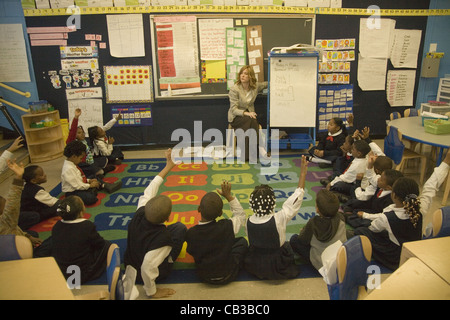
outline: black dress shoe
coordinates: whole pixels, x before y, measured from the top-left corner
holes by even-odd
[[[324,186],[327,186],[330,181],[327,177],[326,179],[320,179],[320,183]]]

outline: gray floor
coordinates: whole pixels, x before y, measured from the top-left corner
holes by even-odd
[[[311,279],[299,279],[284,281],[239,281],[231,283],[225,286],[218,287],[200,283],[190,284],[173,284],[161,286],[174,289],[177,292],[169,298],[163,300],[195,300],[199,299],[216,300],[302,300],[326,300],[329,298],[326,285],[322,278],[313,278]],[[48,182],[42,185],[46,190],[52,190],[60,181],[60,175],[64,157],[47,162],[39,163],[46,173],[48,178]],[[160,158],[164,156],[164,149],[154,149],[156,150],[134,151],[124,151],[125,158],[129,159],[148,158]],[[74,289],[73,294],[80,295],[100,290],[107,290],[107,286],[82,286],[82,289]],[[419,175],[418,171],[419,163],[413,163],[407,170],[405,174],[418,180]],[[0,195],[6,195],[12,180],[10,176],[0,184]],[[440,208],[443,192],[441,188],[434,200],[430,212]],[[137,285],[140,294],[139,299],[149,299],[145,294],[141,286]],[[428,178],[434,165],[431,163],[428,167],[426,178]],[[424,226],[429,222],[429,216],[425,216]],[[376,142],[382,147],[382,140]],[[383,280],[389,275],[383,275],[381,280]],[[291,151],[285,151],[286,154]]]

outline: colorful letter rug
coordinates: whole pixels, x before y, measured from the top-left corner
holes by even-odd
[[[261,174],[261,164],[228,164],[225,160],[220,163],[214,163],[208,164],[203,161],[189,161],[176,166],[167,176],[158,193],[166,195],[171,199],[173,204],[172,213],[166,225],[180,221],[189,228],[197,224],[201,218],[197,209],[201,199],[207,192],[214,191],[219,188],[223,180],[228,180],[232,185],[232,192],[240,201],[247,215],[252,215],[252,211],[249,207],[248,199],[255,186],[262,184],[268,184],[274,189],[277,203],[275,212],[280,210],[283,203],[295,189],[298,183],[300,171],[300,156],[285,156],[280,158],[277,172],[273,174]],[[97,230],[101,236],[119,245],[122,262],[126,246],[128,224],[135,213],[138,200],[151,181],[165,167],[165,159],[127,159],[112,172],[108,173],[104,180],[108,182],[114,182],[121,178],[123,184],[121,189],[111,195],[102,191],[98,193],[98,202],[86,208],[85,218],[89,219],[95,223]],[[287,227],[286,237],[287,241],[305,225],[309,219],[315,216],[315,195],[321,188],[320,179],[328,177],[332,172],[328,169],[320,169],[316,164],[310,163],[306,180],[306,190],[302,206],[297,214],[289,223]],[[183,283],[199,281],[195,274],[194,260],[186,251],[186,242],[180,255],[174,264],[174,268],[171,274],[163,283]],[[52,227],[60,218],[56,217],[36,225],[31,229],[38,232],[41,239],[45,239],[50,236]],[[299,263],[300,278],[320,277],[319,273],[309,264]],[[257,280],[257,278],[247,273],[243,270],[237,280]],[[223,219],[232,216],[227,202],[224,198]],[[63,197],[60,184],[51,192],[54,196]],[[106,283],[106,275],[90,284]],[[242,228],[238,235],[246,237],[246,229]]]

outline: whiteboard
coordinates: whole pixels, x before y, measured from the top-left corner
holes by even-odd
[[[269,59],[270,66],[269,77],[269,101],[270,127],[316,127],[316,121],[317,88],[318,66],[318,60],[317,56],[280,57],[274,56]]]

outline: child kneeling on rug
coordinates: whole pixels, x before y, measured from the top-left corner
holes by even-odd
[[[242,237],[234,237],[245,223],[246,215],[240,203],[231,193],[231,184],[225,180],[221,186],[221,190],[217,189],[217,192],[228,200],[233,216],[229,219],[222,219],[215,221],[219,217],[223,215],[223,202],[220,196],[214,192],[209,192],[202,198],[198,210],[201,214],[201,219],[197,225],[188,230],[186,236],[187,248],[187,252],[193,256],[195,261],[197,274],[202,281],[212,284],[226,284],[234,280],[237,276],[246,254],[248,250],[248,243],[246,239]]]
[[[155,298],[163,298],[175,294],[174,290],[167,288],[156,288],[156,282],[165,278],[170,274],[174,262],[180,253],[183,245],[187,229],[185,225],[179,222],[174,223],[167,226],[163,223],[169,219],[172,208],[172,203],[170,198],[164,195],[157,195],[160,186],[163,182],[166,175],[171,171],[175,164],[172,160],[170,148],[165,153],[167,159],[166,164],[162,171],[156,176],[145,190],[143,195],[139,199],[137,210],[129,224],[128,228],[127,247],[125,251],[124,261],[125,266],[130,265],[137,270],[137,276],[136,281],[144,284],[143,288],[148,296]]]
[[[84,218],[85,208],[84,204],[80,197],[76,196],[70,196],[61,200],[57,210],[62,219],[53,226],[51,240],[52,250],[52,254],[59,266],[64,276],[67,278],[73,274],[73,271],[68,270],[68,267],[75,265],[80,268],[81,284],[98,278],[106,271],[108,250],[112,243],[102,238],[96,229],[95,224],[91,221]]]
[[[293,250],[302,257],[308,261],[318,270],[322,267],[322,261],[321,256],[324,250],[330,245],[339,240],[343,243],[347,240],[345,222],[342,214],[338,212],[340,205],[337,195],[327,189],[322,189],[317,193],[316,202],[316,209],[317,215],[307,221],[306,226],[302,229],[298,235],[294,234],[290,239],[290,243]]]
[[[266,185],[257,186],[250,196],[249,204],[255,214],[250,216],[247,222],[247,232],[249,243],[249,252],[246,257],[244,263],[246,270],[261,279],[278,280],[295,278],[299,273],[299,269],[294,260],[294,253],[286,239],[286,228],[287,224],[298,212],[303,202],[305,182],[308,164],[305,156],[302,156],[301,163],[301,169],[298,186],[293,193],[284,203],[281,210],[277,212],[274,211],[276,202],[275,196],[273,190],[270,186]]]

